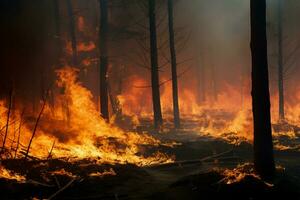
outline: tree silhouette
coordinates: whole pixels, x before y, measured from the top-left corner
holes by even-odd
[[[175,46],[174,25],[173,19],[174,17],[174,13],[173,12],[174,8],[173,0],[168,0],[168,10],[169,30],[169,35],[170,49],[171,59],[172,79],[172,85],[173,105],[173,110],[174,122],[175,128],[179,128],[180,126],[180,117],[179,110],[178,93],[178,89],[177,70],[176,51]]]
[[[278,85],[279,103],[279,120],[281,120],[281,121],[285,119],[284,106],[284,86],[283,73],[284,75],[283,68],[283,53],[282,38],[283,40],[282,31],[282,1],[280,0],[278,0],[278,14],[277,12],[278,20],[278,58],[277,62],[278,66]]]
[[[109,119],[108,98],[108,84],[107,80],[108,60],[108,48],[107,44],[108,38],[108,1],[106,0],[99,0],[101,18],[100,20],[99,41],[100,61],[100,102],[101,116],[108,121]]]
[[[267,43],[266,20],[266,0],[251,0],[250,7],[251,5],[251,41],[252,63],[252,105],[254,128],[254,163],[256,171],[265,179],[269,179],[273,177],[275,169],[273,154],[272,131],[271,127],[270,106],[269,81],[268,68]]]
[[[158,62],[157,43],[156,22],[156,17],[155,10],[156,0],[150,0],[148,1],[149,11],[149,18],[150,34],[151,64],[151,75],[152,95],[153,106],[154,116],[154,124],[155,128],[159,128],[161,126],[163,122],[161,109],[160,94],[159,78],[158,67]]]

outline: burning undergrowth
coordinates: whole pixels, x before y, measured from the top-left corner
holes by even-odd
[[[193,116],[193,120],[197,125],[193,125],[191,129],[199,135],[199,136],[214,139],[212,140],[218,139],[223,140],[229,143],[234,145],[238,145],[244,142],[251,143],[252,145],[253,139],[253,134],[252,113],[250,109],[245,109],[237,112],[233,112],[226,110],[222,110],[208,109],[202,111],[203,115]],[[299,151],[300,144],[299,133],[299,126],[297,123],[287,120],[279,122],[273,121],[272,126],[273,138],[274,146],[276,150],[292,150]]]
[[[7,169],[0,165],[0,179],[4,179],[13,180],[20,182],[24,182],[26,179],[25,177],[17,173],[11,171]]]
[[[21,160],[7,159],[2,162],[1,172],[6,171],[0,177],[0,187],[6,191],[1,198],[6,199],[52,199],[64,192],[71,195],[78,191],[80,192],[92,189],[91,185],[98,184],[98,186],[107,182],[114,183],[126,174],[135,172],[137,174],[141,173],[140,168],[135,165],[104,164],[100,165],[95,162],[91,162],[90,160],[80,160],[72,162],[57,159],[47,160],[35,160],[27,161]],[[70,193],[66,190],[73,188]],[[8,168],[14,170],[15,172],[8,170]],[[76,187],[80,187],[80,190],[77,190]],[[118,175],[118,179],[114,178]]]
[[[252,143],[253,139],[253,128],[252,109],[251,96],[241,93],[240,87],[232,85],[224,82],[222,89],[218,94],[216,99],[212,98],[208,95],[206,101],[199,101],[197,97],[197,92],[193,90],[193,86],[185,87],[181,88],[179,96],[179,103],[181,119],[181,128],[179,132],[193,133],[197,133],[200,137],[223,140],[231,144],[237,145],[243,142]],[[288,100],[286,103],[286,117],[285,121],[278,121],[279,118],[277,108],[278,108],[277,101],[278,97],[274,94],[271,98],[272,105],[271,110],[274,145],[275,149],[280,150],[299,150],[299,120],[298,104],[292,104]],[[142,77],[132,76],[129,82],[130,87],[126,88],[126,94],[120,95],[119,97],[122,108],[124,114],[132,116],[139,121],[138,127],[142,130],[146,130],[152,123],[152,105],[149,101],[151,92],[144,92],[150,89],[138,86],[147,85],[147,81]],[[161,100],[164,122],[163,132],[169,132],[174,135],[172,99],[172,92],[171,84],[165,84],[161,86]]]
[[[95,160],[99,163],[132,163],[140,166],[157,163],[172,162],[172,158],[162,153],[157,152],[150,156],[144,157],[140,147],[144,146],[157,147],[161,145],[166,145],[153,137],[146,134],[140,134],[133,132],[126,132],[115,126],[106,122],[99,114],[93,101],[91,92],[81,85],[77,80],[77,75],[78,71],[73,68],[67,67],[57,71],[58,78],[57,85],[61,93],[55,99],[55,105],[50,105],[46,98],[41,103],[40,119],[29,116],[22,117],[16,110],[9,118],[5,117],[9,110],[3,101],[1,108],[2,113],[1,118],[1,127],[3,126],[5,131],[1,132],[7,136],[7,141],[3,142],[5,149],[11,152],[15,152],[15,157],[30,156],[41,158],[67,158],[71,160],[86,159],[90,159]]]

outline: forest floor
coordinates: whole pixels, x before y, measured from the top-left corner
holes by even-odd
[[[244,142],[236,146],[223,141],[203,137],[191,132],[172,131],[158,136],[162,141],[170,140],[182,143],[172,148],[168,147],[160,147],[154,150],[176,156],[176,163],[145,167],[143,167],[128,164],[124,165],[98,165],[89,160],[85,160],[74,162],[69,162],[61,160],[35,161],[9,160],[3,160],[2,164],[5,168],[20,174],[26,174],[26,181],[21,183],[14,180],[0,179],[1,199],[64,199],[68,200],[83,199],[110,199],[115,200],[138,199],[213,199],[218,197],[234,199],[259,199],[264,195],[275,198],[285,194],[300,195],[300,152],[296,150],[275,151],[276,166],[283,166],[285,170],[278,168],[277,178],[268,184],[252,174],[252,164],[240,166],[240,170],[232,170],[238,166],[252,161],[252,148],[251,144]]]

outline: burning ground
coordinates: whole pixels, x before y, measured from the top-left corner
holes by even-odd
[[[171,120],[167,120],[162,130],[158,133],[151,128],[151,119],[145,115],[141,116],[123,115],[126,120],[131,120],[134,125],[130,128],[116,120],[109,123],[105,122],[99,115],[91,94],[77,79],[78,71],[74,68],[66,67],[57,71],[57,88],[60,92],[55,98],[54,106],[49,103],[49,95],[40,104],[40,111],[37,115],[33,115],[21,109],[11,109],[8,102],[2,101],[1,108],[1,130],[3,147],[0,174],[1,181],[0,185],[4,192],[3,197],[7,199],[26,199],[30,198],[43,199],[149,199],[153,198],[170,199],[179,199],[185,196],[189,198],[199,198],[203,193],[215,195],[229,195],[230,191],[234,193],[246,194],[245,198],[252,197],[260,193],[276,195],[277,193],[297,191],[299,180],[299,133],[300,129],[297,125],[287,121],[273,124],[275,151],[277,165],[286,167],[278,169],[278,176],[275,182],[267,183],[261,180],[255,173],[251,164],[243,164],[252,161],[251,112],[247,109],[237,112],[217,106],[213,108],[196,107],[198,115],[192,114],[185,114],[182,121],[182,128],[176,131],[172,127]],[[8,121],[7,115],[10,109],[11,114]],[[253,187],[253,191],[249,192],[247,187]]]
[[[45,0],[41,1],[1,0],[0,5],[0,26],[4,28],[0,33],[1,44],[0,63],[0,199],[211,199],[215,197],[239,199],[258,199],[265,195],[275,198],[285,193],[299,195],[300,187],[300,97],[298,59],[298,5],[296,1],[288,1],[282,10],[277,8],[279,4],[269,1],[267,25],[269,49],[269,67],[264,63],[251,66],[259,69],[270,68],[271,119],[276,169],[276,175],[271,182],[259,176],[253,164],[253,127],[250,70],[250,56],[258,52],[250,52],[249,44],[250,10],[248,1],[232,0],[202,0],[169,1],[115,0]],[[284,35],[276,33],[279,18],[284,19]],[[174,120],[177,100],[180,113],[180,127]],[[159,120],[161,111],[164,125],[154,127]],[[267,77],[261,77],[256,80],[266,83]],[[280,60],[284,66],[280,78]],[[284,38],[283,45],[277,45]],[[263,0],[250,0],[257,3]],[[268,148],[262,144],[263,151]],[[269,120],[262,125],[268,125]]]

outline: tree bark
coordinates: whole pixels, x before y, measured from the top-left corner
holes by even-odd
[[[160,94],[159,76],[158,69],[158,63],[157,42],[156,23],[156,19],[155,8],[156,0],[148,0],[149,6],[149,15],[150,35],[151,56],[151,74],[152,94],[153,107],[154,115],[154,124],[155,128],[160,128],[163,122],[161,109]]]
[[[108,98],[108,82],[107,78],[108,62],[108,14],[108,0],[99,0],[101,18],[100,20],[99,43],[100,63],[100,109],[101,115],[105,120],[109,121],[109,117]]]
[[[282,38],[283,40],[282,33],[282,0],[278,0],[278,84],[279,106],[279,121],[283,121],[285,119],[284,104],[284,89],[283,70],[283,53]]]
[[[73,8],[71,0],[67,0],[67,8],[69,19],[69,32],[71,40],[72,52],[72,61],[75,66],[79,63],[78,62],[77,57],[78,59],[77,50],[77,44],[76,31],[75,20],[74,15]]]
[[[174,122],[175,128],[180,128],[180,114],[179,110],[178,93],[178,87],[177,72],[177,68],[176,51],[175,44],[174,25],[174,19],[173,21],[174,15],[174,7],[173,0],[168,0],[168,13],[169,29],[169,33],[170,51],[171,59],[172,79],[172,84],[173,104],[173,110]]]
[[[272,132],[271,127],[270,104],[269,84],[267,48],[266,16],[266,0],[251,0],[250,7],[251,5],[251,41],[252,63],[252,104],[254,128],[254,163],[256,171],[265,179],[270,179],[274,176],[275,168],[273,154]]]

